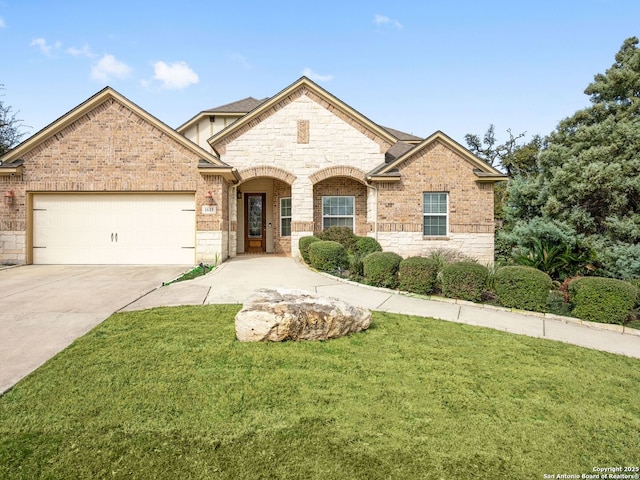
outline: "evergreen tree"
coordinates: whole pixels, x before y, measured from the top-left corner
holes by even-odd
[[[615,63],[603,74],[597,74],[584,92],[590,96],[591,105],[560,122],[556,130],[549,135],[546,145],[538,155],[537,171],[534,175],[511,182],[509,189],[509,206],[507,216],[516,227],[506,238],[513,244],[526,245],[536,233],[528,225],[547,231],[560,229],[563,233],[572,232],[576,240],[594,248],[608,275],[622,277],[640,277],[640,147],[640,51],[637,37],[626,39],[615,58]],[[536,236],[541,237],[546,234],[540,230]]]

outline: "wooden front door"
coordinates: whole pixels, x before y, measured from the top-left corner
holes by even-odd
[[[266,221],[265,217],[266,197],[266,193],[244,193],[244,229],[245,235],[244,244],[246,253],[262,253],[266,251]]]

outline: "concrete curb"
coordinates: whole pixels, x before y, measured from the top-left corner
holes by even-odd
[[[371,286],[332,275],[328,273],[315,270],[300,259],[296,257],[295,260],[301,265],[311,271],[340,282],[375,291],[383,292],[392,295],[406,296],[406,297],[459,305],[464,306],[481,309],[486,309],[509,313],[513,313],[526,316],[552,320],[585,327],[597,330],[614,332],[623,335],[630,335],[640,337],[640,330],[627,327],[623,325],[601,323],[588,321],[573,317],[568,317],[550,313],[536,312],[486,304],[480,304],[468,301],[436,296],[426,296],[380,287]]]

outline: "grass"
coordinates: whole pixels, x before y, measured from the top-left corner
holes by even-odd
[[[201,264],[188,271],[184,273],[179,277],[172,281],[171,282],[163,283],[163,285],[168,285],[188,280],[191,280],[204,275],[212,270],[215,267],[210,267],[206,265]]]
[[[235,341],[233,320],[238,306],[170,307],[115,315],[25,379],[0,399],[0,479],[130,478],[135,479],[401,479],[542,478],[544,474],[591,473],[594,466],[638,465],[640,461],[640,360],[543,340],[424,318],[377,313],[369,331],[326,342],[242,343]]]

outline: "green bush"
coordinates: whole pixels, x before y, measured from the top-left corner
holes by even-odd
[[[361,258],[371,253],[377,252],[381,252],[382,248],[378,241],[374,238],[370,237],[356,237],[353,248],[353,252],[361,257]]]
[[[299,238],[299,250],[302,257],[306,263],[310,264],[309,254],[308,250],[310,245],[315,242],[320,241],[320,239],[315,236],[307,236]]]
[[[340,243],[333,241],[321,241],[313,242],[309,247],[309,256],[311,266],[322,271],[330,271],[347,268],[348,264],[348,260],[346,250]]]
[[[475,259],[459,252],[458,250],[444,248],[440,248],[430,252],[426,258],[435,263],[437,267],[436,281],[433,287],[433,292],[441,292],[442,288],[441,281],[442,271],[446,265],[458,262],[468,261],[477,263]]]
[[[533,267],[519,266],[508,266],[497,269],[493,279],[494,290],[497,295],[500,302],[503,306],[534,311],[544,311],[553,283],[549,275]]]
[[[364,270],[363,257],[355,253],[348,253],[348,257],[350,278],[355,281],[359,281],[363,278],[364,274]]]
[[[356,241],[357,237],[350,228],[346,227],[331,227],[315,235],[320,239],[327,241],[334,241],[339,243],[348,251],[352,250]]]
[[[638,295],[638,289],[629,283],[616,279],[596,277],[584,277],[571,282],[568,287],[570,301],[574,306],[572,313],[577,317],[584,320],[605,323],[624,324],[635,307]]]
[[[554,243],[538,239],[534,239],[530,247],[526,248],[522,247],[514,250],[513,259],[519,265],[533,267],[542,271],[550,275],[553,279],[562,281],[567,278],[595,269],[594,265],[596,258],[594,252],[577,241],[573,244],[563,243]]]
[[[363,258],[363,270],[366,283],[376,286],[390,288],[396,288],[398,283],[397,274],[402,257],[396,253],[390,252],[374,252]]]
[[[639,289],[640,289],[640,278],[628,278],[624,280],[629,283],[635,287]]]
[[[410,257],[401,261],[398,272],[399,288],[402,290],[420,294],[428,294],[432,292],[438,271],[438,263],[433,259],[421,257]]]
[[[484,266],[474,262],[464,261],[447,265],[443,268],[441,278],[441,286],[443,295],[447,297],[471,301],[479,301],[486,287],[488,278],[488,269]]]
[[[373,237],[356,237],[352,250],[348,252],[349,258],[349,266],[350,278],[358,281],[362,279],[364,272],[363,258],[370,253],[383,251],[380,245]]]

